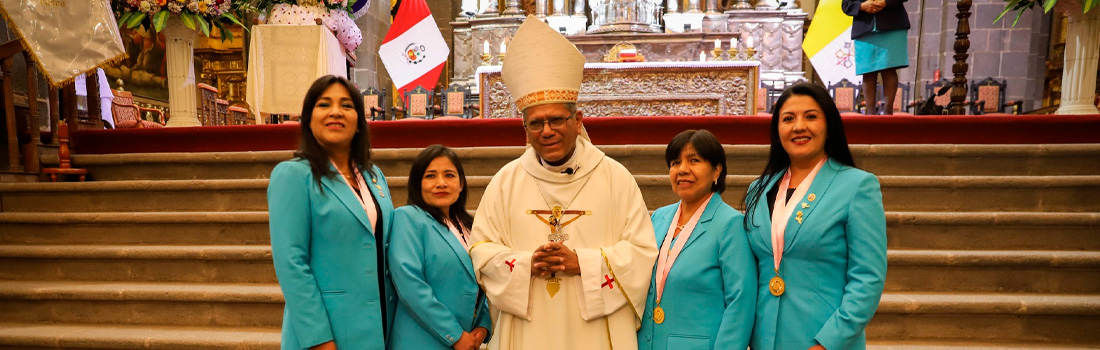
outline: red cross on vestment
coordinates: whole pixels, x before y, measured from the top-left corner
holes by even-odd
[[[510,261],[505,261],[505,264],[509,266],[511,273],[514,269],[514,264],[516,260],[517,259],[513,259]]]
[[[601,286],[601,288],[605,286],[606,286],[610,289],[613,289],[614,286],[612,282],[614,281],[614,279],[609,277],[609,275],[605,275],[605,281]]]

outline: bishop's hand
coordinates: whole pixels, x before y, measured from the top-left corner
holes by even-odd
[[[549,268],[550,272],[559,272],[565,275],[580,275],[581,271],[579,265],[579,260],[576,252],[563,244],[559,242],[550,242],[540,248],[536,253],[537,254],[540,252],[546,254],[543,259],[556,263]]]

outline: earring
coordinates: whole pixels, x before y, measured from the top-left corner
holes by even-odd
[[[716,186],[718,185],[718,181],[717,177],[714,181],[714,185]]]

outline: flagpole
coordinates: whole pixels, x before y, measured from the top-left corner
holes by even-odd
[[[918,11],[918,23],[917,27],[918,31],[918,39],[916,43],[916,61],[915,63],[916,67],[914,75],[913,86],[911,90],[913,95],[911,101],[918,101],[923,99],[921,93],[922,89],[917,86],[920,80],[922,70],[921,59],[922,57],[921,52],[923,37],[924,8],[925,0],[920,0]]]

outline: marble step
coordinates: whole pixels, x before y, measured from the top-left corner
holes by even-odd
[[[75,183],[0,184],[0,211],[8,212],[177,211],[265,211],[267,179],[232,180],[166,180],[114,181]],[[885,208],[892,211],[910,211],[979,212],[986,211],[1093,212],[1100,210],[1100,175],[1094,176],[880,176]],[[667,175],[634,175],[650,210],[679,201],[671,189]],[[727,177],[728,187],[722,198],[728,203],[740,203],[748,186],[756,176],[732,175]],[[468,176],[467,181],[470,191],[467,208],[475,209],[491,176]],[[407,178],[388,178],[393,202],[398,206],[406,204]]]
[[[31,350],[54,349],[79,350],[269,350],[280,350],[280,329],[276,327],[183,326],[166,326],[131,324],[111,325],[107,324],[59,323],[10,323],[6,321],[0,324],[0,348],[11,350]]]
[[[283,301],[281,291],[276,283],[253,284],[147,283],[44,281],[0,281],[0,313],[5,314],[4,322],[23,323],[80,323],[126,325],[261,327],[277,329],[281,324]]]
[[[0,212],[0,244],[54,244],[61,245],[84,244],[205,245],[215,244],[236,245],[269,244],[268,216],[266,211],[242,211],[238,212],[110,212],[58,213]],[[1000,250],[1065,250],[1100,251],[1100,213],[972,212],[947,213],[939,212],[886,212],[888,245],[891,249]]]
[[[220,246],[186,245],[155,246],[151,245],[0,245],[0,265],[5,266],[0,272],[0,280],[102,281],[131,282],[227,283],[277,283],[269,245],[224,245]]]
[[[1100,347],[1100,310],[1100,294],[1071,294],[1057,295],[1012,293],[1008,294],[976,293],[888,293],[884,294],[879,307],[867,330],[869,341],[918,341],[925,344],[947,343],[960,341],[1022,344],[1031,343],[1066,344]]]
[[[858,166],[879,175],[1100,175],[1100,145],[1092,144],[1007,145],[964,145],[935,144],[931,145],[852,145],[851,150]],[[292,151],[269,151],[263,152],[154,153],[95,155],[73,155],[73,163],[79,167],[88,168],[95,180],[157,180],[266,178],[277,162],[293,158]],[[600,147],[606,154],[622,163],[634,174],[666,174],[668,169],[664,161],[665,145],[613,145]],[[500,168],[523,153],[525,147],[478,147],[474,148],[455,148],[468,175],[491,176]],[[731,175],[758,175],[765,165],[768,147],[763,145],[726,145],[727,163]],[[406,177],[419,149],[376,149],[371,160],[379,165],[387,176]],[[57,157],[43,157],[42,164],[57,164]]]
[[[55,281],[167,282],[192,283],[277,283],[269,246],[158,246],[136,245],[0,245],[0,264],[7,268],[0,270],[0,281],[40,280]],[[888,273],[885,287],[887,291],[1025,293],[1086,293],[1100,291],[1100,252],[1054,251],[892,250],[888,252]]]

